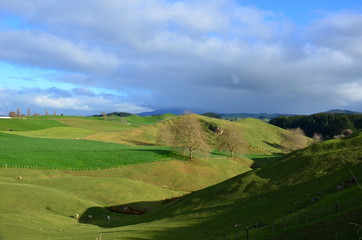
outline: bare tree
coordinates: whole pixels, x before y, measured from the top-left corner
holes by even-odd
[[[27,110],[27,116],[30,117],[31,116],[31,112],[29,107]]]
[[[317,143],[323,141],[323,136],[322,135],[318,133],[314,133],[313,137],[312,138],[314,143]]]
[[[289,152],[304,148],[307,146],[308,146],[308,139],[305,135],[303,130],[302,129],[298,127],[299,128],[292,129],[288,129],[283,135],[283,144],[285,151]]]
[[[171,128],[172,127],[168,124],[164,124],[160,126],[157,138],[157,142],[163,145],[168,146],[172,146],[173,142],[173,136]]]
[[[9,117],[12,117],[13,118],[17,116],[16,112],[9,112]]]
[[[56,116],[57,116],[57,114],[55,110],[53,115]]]
[[[127,124],[128,123],[125,117],[120,117],[120,122],[124,124]]]
[[[18,118],[21,117],[21,115],[20,108],[18,106],[16,115]]]
[[[196,116],[197,115],[189,114],[181,117],[175,121],[171,127],[172,139],[172,146],[177,147],[183,148],[183,149],[188,152],[189,159],[193,159],[193,155],[195,151],[199,151],[208,152],[210,148],[206,141],[206,140],[202,126],[199,120]]]
[[[351,135],[353,132],[351,129],[346,129],[342,131],[341,134],[337,135],[336,135],[333,137],[334,139],[341,138]]]
[[[45,109],[45,116],[46,116],[50,115],[48,113],[48,109]]]
[[[239,125],[229,123],[229,124],[225,125],[223,130],[221,134],[217,138],[219,146],[219,150],[225,150],[229,152],[232,158],[236,152],[240,152],[243,150],[243,146],[245,146],[245,142],[242,137],[242,131]]]
[[[107,113],[103,112],[101,112],[102,118],[102,120],[106,121],[107,119]]]

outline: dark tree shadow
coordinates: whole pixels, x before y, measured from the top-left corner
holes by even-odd
[[[88,208],[85,212],[80,215],[78,219],[79,223],[95,225],[104,228],[114,228],[122,226],[125,226],[142,223],[146,223],[152,221],[153,217],[149,215],[153,213],[148,209],[152,208],[153,209],[168,205],[173,203],[179,199],[179,196],[174,198],[167,199],[160,201],[149,201],[135,202],[127,204],[102,207],[94,207]]]
[[[186,156],[179,152],[174,150],[156,149],[131,149],[128,151],[141,152],[147,152],[159,155],[161,157],[164,159],[166,158],[170,158],[182,160],[186,160],[187,158]]]
[[[279,145],[281,144],[266,142],[268,141],[263,141],[264,143],[272,147],[279,149],[283,149],[283,146]]]

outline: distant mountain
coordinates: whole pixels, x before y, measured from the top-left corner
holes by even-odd
[[[291,116],[295,114],[280,114],[276,113],[272,114],[262,113],[221,113],[223,114],[213,113],[219,115],[220,115],[222,119],[229,120],[237,120],[249,118],[254,118],[268,121],[283,115],[284,116]],[[160,109],[150,112],[145,112],[137,114],[135,115],[144,116],[160,115],[164,114],[169,113],[177,115],[182,115],[185,111],[185,109],[173,108],[171,109]],[[205,111],[195,110],[189,110],[193,113],[200,114],[205,114]]]
[[[292,116],[295,114],[283,114],[275,113],[271,114],[263,113],[231,113],[229,114],[220,114],[222,115],[222,119],[230,120],[234,120],[250,118],[255,118],[257,119],[269,121],[270,120],[276,118],[280,116]]]
[[[135,114],[141,116],[145,116],[160,115],[169,113],[171,114],[180,115],[184,113],[186,109],[176,108],[172,108],[168,109],[160,109],[153,111],[149,112],[145,112],[137,114]],[[190,111],[193,113],[199,114],[203,112],[191,109]]]
[[[267,121],[271,120],[280,116],[294,116],[298,114],[290,114],[270,113],[272,114],[264,113],[220,113],[222,114],[214,113],[222,116],[221,117],[221,118],[227,120],[236,120],[250,118],[254,118],[262,120]],[[136,115],[143,116],[161,115],[164,114],[169,113],[177,115],[180,115],[184,113],[185,109],[177,108],[172,108],[168,109],[160,109],[150,112],[143,112]],[[335,109],[334,109],[321,113],[342,114],[362,114],[359,112],[351,111],[347,110]],[[205,113],[205,111],[195,110],[189,110],[193,113],[200,114]]]
[[[339,114],[360,114],[360,112],[351,111],[347,110],[335,109],[331,109],[333,110],[330,110],[323,113]]]

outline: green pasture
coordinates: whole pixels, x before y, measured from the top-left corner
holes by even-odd
[[[82,128],[95,131],[105,132],[118,131],[122,131],[136,127],[131,125],[122,123],[118,121],[114,121],[92,120],[88,120],[88,118],[63,118],[59,119],[56,119],[58,122],[67,126],[78,128]]]
[[[82,128],[68,127],[52,127],[52,128],[30,131],[15,131],[17,132],[11,131],[5,133],[9,133],[14,134],[31,137],[48,138],[69,139],[74,139],[83,138],[93,134],[97,132],[96,131]]]
[[[251,228],[249,238],[254,240],[287,239],[316,239],[320,240],[335,239],[336,233],[339,240],[358,239],[347,223],[354,222],[362,223],[362,190],[353,179],[350,170],[362,183],[362,133],[357,133],[345,138],[326,141],[289,154],[281,155],[283,130],[254,119],[248,119],[236,122],[244,131],[244,136],[249,145],[245,157],[229,158],[226,153],[213,152],[210,156],[200,157],[192,161],[188,161],[168,148],[155,145],[155,137],[163,119],[135,120],[130,125],[118,122],[75,118],[66,118],[58,120],[37,120],[27,119],[23,121],[47,121],[36,129],[24,125],[11,132],[32,136],[28,137],[0,131],[0,192],[2,196],[0,207],[0,239],[78,239],[111,240],[116,239],[133,240],[138,239],[177,240],[246,239],[245,228],[262,222],[266,224],[265,228]],[[330,212],[313,221],[307,221],[293,225],[300,216],[311,215],[351,199],[359,199],[360,203],[336,212]],[[128,215],[108,211],[109,205],[119,209],[129,206],[148,213],[141,215]],[[128,145],[76,139],[50,139],[45,137],[73,138],[82,135],[89,139],[92,137],[110,141],[133,143]],[[223,126],[225,121],[201,117],[206,128],[212,124]],[[208,130],[208,140],[213,143],[215,134]],[[342,181],[346,187],[341,190],[335,189]],[[271,228],[272,223],[279,227],[274,233]],[[77,213],[81,215],[79,221],[72,216]],[[334,230],[333,236],[326,233]],[[62,126],[49,126],[55,123]],[[18,121],[19,126],[25,122]],[[59,169],[46,170],[38,168]]]
[[[0,133],[0,165],[4,166],[31,167],[35,166],[48,168],[65,169],[69,168],[76,169],[108,168],[164,160],[176,158],[179,157],[168,148],[162,147],[138,147],[107,143],[83,140],[53,139],[35,138],[13,135],[4,133]]]
[[[23,119],[0,119],[0,131],[28,131],[45,129],[55,127],[64,127],[65,125],[61,123],[54,120],[43,120]]]
[[[158,115],[142,117],[137,115],[132,115],[125,117],[128,123],[137,124],[143,124],[145,125],[154,124],[162,121],[171,119],[177,117],[177,115],[171,114],[165,114],[161,115]]]

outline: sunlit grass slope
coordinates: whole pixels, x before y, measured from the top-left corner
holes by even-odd
[[[356,197],[361,197],[362,191],[356,184],[348,185],[346,189],[341,191],[336,190],[336,186],[342,182],[349,182],[352,177],[348,169],[352,169],[359,179],[362,175],[361,148],[362,134],[356,134],[348,138],[328,141],[318,144],[276,160],[260,169],[241,175],[211,187],[193,193],[175,203],[167,209],[167,215],[162,211],[154,218],[161,218],[167,222],[181,221],[191,223],[186,227],[181,227],[171,230],[180,236],[189,232],[189,239],[207,239],[203,234],[206,230],[211,235],[222,236],[224,232],[233,233],[235,223],[241,226],[240,234],[244,234],[243,228],[256,224],[262,221],[269,224],[276,221],[282,222],[282,218],[288,214],[288,209],[294,212],[287,217],[292,217],[304,212],[324,208],[328,204],[333,207],[335,202]],[[326,239],[318,231],[312,239]],[[334,228],[333,224],[324,226],[325,230]],[[320,197],[319,201],[312,203],[312,197]],[[159,239],[170,239],[161,234]],[[362,214],[361,207],[355,210],[361,214]],[[286,234],[283,239],[292,239]],[[184,239],[175,235],[173,239]],[[355,214],[349,220],[356,220]],[[318,192],[324,193],[320,196]]]
[[[25,131],[38,130],[50,128],[55,127],[64,127],[65,125],[61,123],[54,120],[45,119],[45,120],[24,119],[0,119],[0,131]]]
[[[16,169],[1,169],[0,174],[0,190],[2,194],[0,209],[0,233],[1,239],[95,239],[104,230],[94,225],[82,224],[72,217],[77,213],[82,214],[87,211],[94,216],[94,222],[102,223],[106,226],[121,225],[126,221],[133,220],[134,216],[121,215],[107,211],[104,206],[124,204],[146,200],[156,202],[154,206],[162,204],[157,202],[167,198],[179,196],[180,193],[152,185],[124,178],[75,176],[70,174],[57,172]],[[107,220],[106,215],[111,216],[112,222]],[[18,180],[17,176],[22,176],[22,180]],[[126,230],[122,235],[129,235]]]
[[[7,131],[12,128],[12,133],[26,136],[56,138],[79,138],[98,141],[131,145],[160,145],[157,141],[157,136],[163,124],[170,124],[180,116],[168,114],[154,116],[142,117],[135,115],[125,117],[127,123],[119,122],[119,117],[112,121],[108,121],[100,120],[103,118],[69,117],[58,117],[50,118],[52,116],[26,119],[12,119],[0,120],[0,130]],[[283,150],[283,140],[282,136],[285,130],[256,119],[246,119],[236,122],[232,122],[200,116],[198,116],[204,125],[204,129],[207,133],[209,142],[215,149],[217,146],[216,135],[209,127],[218,126],[223,127],[226,123],[233,124],[242,129],[244,138],[246,142],[244,152],[246,154],[270,154],[281,153]]]
[[[125,117],[128,123],[137,124],[154,124],[159,122],[177,117],[177,115],[171,114],[163,114],[161,115],[147,116],[143,117],[136,115],[132,115]]]
[[[154,124],[152,125],[142,126],[135,128],[129,129],[125,131],[103,132],[98,132],[88,136],[84,139],[99,141],[114,143],[133,145],[158,145],[157,141],[157,137],[160,125],[161,124]]]
[[[122,123],[118,121],[112,121],[94,120],[90,120],[82,118],[63,118],[59,119],[55,119],[59,122],[67,126],[78,128],[82,128],[95,131],[99,131],[104,132],[104,131],[108,132],[115,131],[122,131],[135,127],[135,126],[130,125]]]
[[[262,168],[239,175],[237,174],[250,169],[238,164],[252,164],[246,160],[218,158],[199,159],[195,161],[162,161],[130,166],[120,169],[103,171],[66,173],[66,172],[13,169],[0,169],[0,192],[9,194],[2,194],[4,204],[0,206],[0,236],[5,239],[46,239],[95,239],[102,234],[102,239],[206,239],[223,239],[223,234],[227,232],[227,239],[235,239],[235,223],[240,225],[239,238],[244,238],[244,228],[262,221],[266,223],[281,222],[285,215],[293,217],[301,213],[324,207],[328,204],[332,205],[338,200],[362,195],[361,191],[356,184],[349,185],[342,191],[336,191],[336,185],[351,180],[350,168],[359,179],[362,175],[362,151],[360,147],[362,142],[362,135],[358,133],[347,138],[332,140],[316,144],[278,159],[270,159],[270,163],[263,163]],[[112,156],[119,150],[132,150],[132,147],[88,141],[72,140],[57,140],[49,144],[70,147],[72,156],[72,145],[77,146],[83,154],[82,144],[94,143],[93,150],[102,145],[100,153]],[[129,204],[150,210],[147,214],[139,216],[120,215],[108,212],[105,207],[111,205],[119,205],[124,206]],[[2,151],[20,143],[28,138],[7,134],[0,134],[1,146],[5,146]],[[178,196],[187,191],[195,191],[188,195],[166,205],[163,199]],[[80,223],[70,217],[77,211],[84,217]],[[41,153],[40,145],[46,146],[45,141],[35,147],[30,144],[29,148]],[[317,192],[323,192],[319,201],[312,203],[311,198],[317,196]],[[312,239],[327,239],[316,233],[308,236]],[[84,216],[92,213],[94,220],[88,222]],[[282,239],[292,239],[293,233],[286,233]],[[107,222],[106,215],[111,215],[113,221]],[[270,138],[267,142],[276,143],[276,139]],[[322,227],[327,229],[333,226],[327,224]],[[16,180],[17,176],[22,176],[24,180]],[[224,122],[217,120],[212,120],[219,124]],[[45,139],[29,138],[33,141]],[[344,218],[347,222],[355,218]],[[252,138],[259,138],[251,132]],[[256,127],[260,122],[252,122]],[[154,154],[156,148],[150,147]],[[361,207],[354,210],[361,212]],[[290,215],[287,210],[294,210]],[[12,142],[7,146],[6,141]],[[19,146],[11,149],[18,150]],[[60,147],[57,154],[62,152]],[[206,189],[196,190],[208,186]]]
[[[175,154],[167,148],[157,147],[136,147],[92,141],[80,140],[56,139],[50,139],[36,138],[0,133],[0,163],[3,167],[6,163],[8,166],[53,167],[58,169],[77,168],[75,169],[98,168],[106,168],[157,161],[174,158]]]
[[[218,126],[222,127],[226,124],[233,124],[242,129],[244,134],[243,137],[246,143],[244,153],[247,154],[274,154],[283,152],[283,140],[282,136],[285,130],[256,119],[247,119],[236,122],[231,122],[223,120],[214,119],[202,116],[198,116],[204,125],[204,129],[207,133],[209,143],[215,148],[217,147],[216,139],[217,135],[208,128],[211,126]],[[109,142],[134,145],[157,145],[157,137],[162,125],[165,124],[171,124],[178,117],[172,117],[172,118],[159,123],[143,126],[140,127],[117,132],[100,132],[87,136],[86,139]]]
[[[96,239],[101,233],[104,239],[151,239],[161,231],[169,230],[170,225],[164,225],[157,222],[144,222],[142,217],[118,214],[107,211],[106,207],[113,205],[133,206],[144,211],[152,211],[148,215],[157,209],[168,205],[162,200],[180,196],[182,193],[203,188],[251,169],[244,164],[251,165],[250,161],[221,158],[214,159],[200,159],[196,161],[172,160],[174,161],[157,162],[128,166],[118,169],[113,169],[98,171],[63,172],[59,171],[19,169],[0,169],[0,192],[4,193],[0,207],[0,235],[4,239],[52,239]],[[82,216],[81,223],[71,217],[77,213]],[[90,213],[93,217],[92,221],[86,220]],[[106,220],[107,215],[111,216],[111,221]],[[186,223],[179,222],[175,225],[185,225]],[[17,179],[21,175],[21,180]]]
[[[47,138],[71,139],[82,138],[93,134],[97,132],[96,131],[82,128],[68,127],[52,127],[52,128],[30,131],[15,131],[17,132],[10,131],[5,133],[10,133],[19,135],[32,137]]]
[[[285,132],[285,130],[275,126],[269,124],[257,119],[252,118],[240,120],[236,122],[232,122],[224,120],[214,119],[202,116],[199,116],[206,128],[210,126],[218,126],[222,127],[226,124],[231,124],[241,128],[243,134],[242,138],[243,137],[246,143],[244,153],[251,154],[275,154],[282,153],[284,148],[283,135]],[[214,140],[215,135],[209,130],[209,142],[216,144],[215,139]]]

